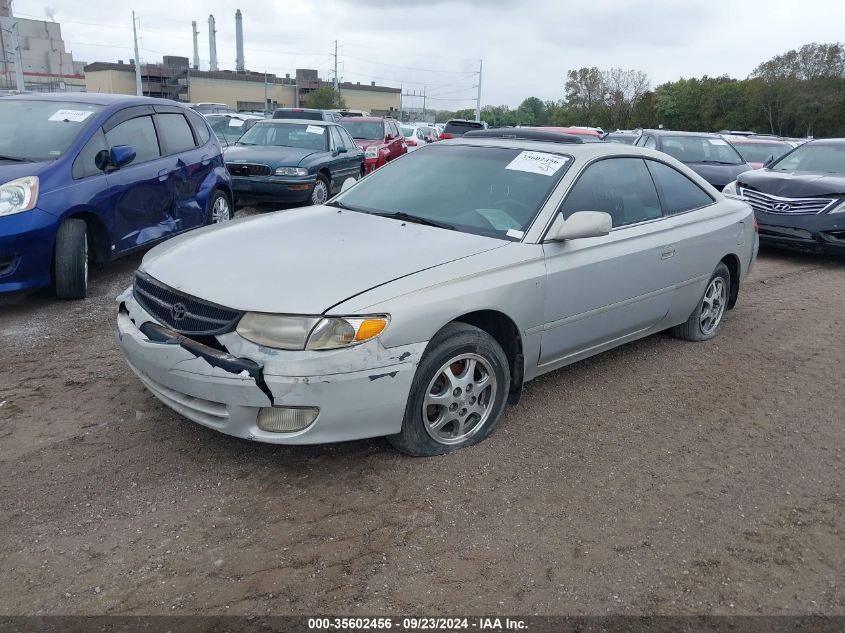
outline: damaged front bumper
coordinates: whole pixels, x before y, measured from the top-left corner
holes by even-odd
[[[389,435],[399,432],[416,367],[425,348],[425,342],[387,349],[376,339],[354,347],[328,351],[284,351],[257,346],[233,332],[215,337],[216,344],[212,346],[177,333],[158,323],[137,304],[129,290],[118,298],[120,306],[116,339],[130,367],[150,392],[170,408],[195,422],[233,436],[277,444],[304,444],[325,443]],[[261,409],[272,407],[314,407],[320,409],[316,420],[305,429],[293,432],[271,432],[259,428],[257,420]]]

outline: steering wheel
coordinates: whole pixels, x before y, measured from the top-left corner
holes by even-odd
[[[492,203],[497,207],[508,207],[510,204],[512,208],[515,207],[520,211],[524,212],[527,215],[522,219],[526,219],[535,212],[530,206],[514,198],[505,198]]]

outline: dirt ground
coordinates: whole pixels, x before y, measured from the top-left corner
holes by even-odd
[[[82,302],[56,302],[45,293],[3,302],[0,312],[0,614],[308,614],[321,613],[392,614],[820,613],[845,615],[845,260],[764,251],[718,339],[700,345],[654,336],[546,376],[528,385],[521,403],[509,409],[496,434],[486,443],[443,458],[415,459],[398,455],[382,439],[313,448],[268,446],[224,436],[180,418],[148,394],[126,366],[112,339],[117,294],[128,285],[139,256],[93,272],[92,297]]]

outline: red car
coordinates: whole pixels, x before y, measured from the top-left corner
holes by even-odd
[[[369,117],[345,117],[339,122],[350,134],[354,139],[356,143],[365,153],[365,170],[367,174],[388,162],[408,152],[404,141],[404,137],[398,127],[396,120],[391,118]]]

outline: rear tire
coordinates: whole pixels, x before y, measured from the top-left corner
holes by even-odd
[[[234,218],[234,210],[227,195],[223,192],[219,190],[215,190],[210,197],[208,203],[207,224],[216,224],[229,221]]]
[[[724,315],[731,295],[731,278],[729,270],[725,264],[721,262],[716,268],[706,288],[703,296],[696,308],[685,323],[674,327],[671,331],[672,335],[680,339],[695,342],[707,341],[716,337],[720,332]]]
[[[54,259],[55,280],[55,292],[58,298],[67,299],[82,299],[87,296],[88,278],[88,247],[87,226],[85,221],[80,219],[68,219],[60,226],[56,239]]]
[[[410,391],[401,431],[387,438],[398,451],[415,456],[431,456],[444,454],[479,443],[493,433],[505,407],[511,379],[510,369],[507,357],[496,340],[483,330],[467,324],[456,322],[446,326],[432,339],[418,367]]]

